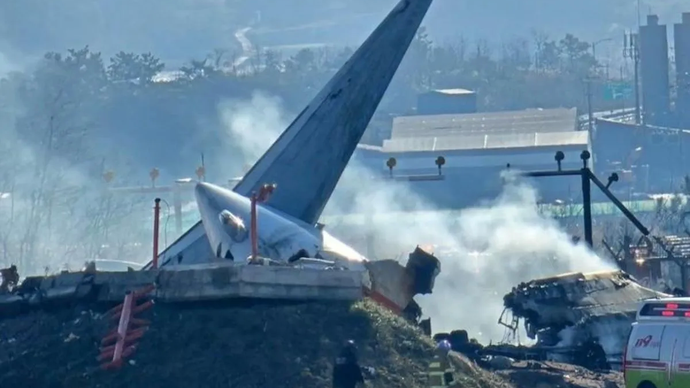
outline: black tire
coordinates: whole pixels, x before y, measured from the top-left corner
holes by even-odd
[[[638,385],[637,388],[657,388],[656,385],[648,381],[644,381]]]

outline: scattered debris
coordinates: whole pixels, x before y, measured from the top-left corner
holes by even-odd
[[[671,296],[642,286],[626,273],[620,270],[584,274],[580,273],[573,273],[521,283],[504,297],[504,304],[507,311],[511,312],[514,318],[511,322],[501,322],[513,330],[517,330],[520,319],[524,321],[524,326],[529,337],[537,340],[537,345],[533,347],[533,351],[542,352],[545,359],[582,365],[595,369],[604,369],[617,368],[620,364],[623,350],[630,325],[634,320],[639,302],[646,299]]]

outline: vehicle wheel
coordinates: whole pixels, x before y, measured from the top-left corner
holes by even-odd
[[[645,382],[640,383],[637,388],[658,388],[652,383],[647,381],[643,381]]]

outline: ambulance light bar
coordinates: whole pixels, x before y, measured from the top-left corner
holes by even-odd
[[[685,317],[690,318],[690,303],[678,303],[673,302],[669,303],[648,303],[640,310],[639,317]]]

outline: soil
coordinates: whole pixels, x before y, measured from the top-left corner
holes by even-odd
[[[0,321],[0,387],[39,388],[175,388],[204,387],[281,388],[330,387],[331,362],[345,340],[352,339],[358,344],[361,365],[374,367],[377,375],[366,383],[369,388],[421,388],[427,386],[424,374],[433,354],[433,342],[416,328],[369,301],[355,303],[233,304],[196,304],[192,306],[158,304],[138,318],[150,319],[152,323],[134,353],[120,369],[103,371],[97,360],[101,338],[117,324],[105,318],[102,311],[90,306],[75,306],[57,311],[39,311]],[[596,373],[568,365],[545,363],[515,363],[514,367],[493,373],[483,370],[459,354],[453,354],[451,359],[456,369],[456,387],[471,388],[621,388],[620,375]]]
[[[99,312],[77,307],[56,312],[37,312],[0,322],[0,387],[44,388],[119,387],[135,388],[218,387],[330,387],[331,363],[343,342],[351,337],[358,344],[361,364],[374,367],[377,372],[376,378],[368,383],[373,387],[424,387],[424,373],[434,346],[420,331],[369,302],[361,302],[353,305],[346,303],[307,303],[286,305],[264,304],[242,305],[197,305],[190,307],[157,304],[147,314],[152,323],[135,352],[121,369],[114,371],[102,371],[96,359],[100,340],[115,323],[103,318]]]

